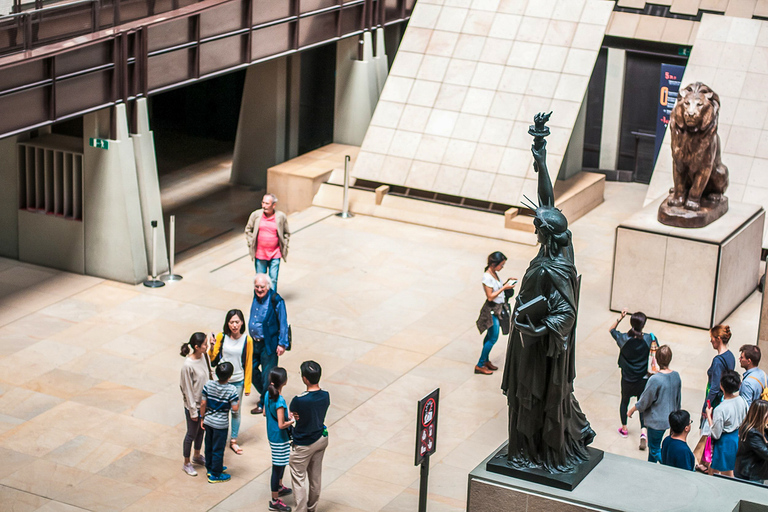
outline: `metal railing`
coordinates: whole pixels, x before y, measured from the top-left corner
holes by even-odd
[[[19,10],[24,6],[19,5],[16,13],[0,17],[0,56],[26,51],[53,43],[96,32],[150,16],[172,11],[202,0],[77,0],[70,2],[63,2],[44,7],[40,1],[33,4],[41,7],[26,11]]]
[[[322,44],[408,19],[416,0],[205,0],[174,12],[86,35],[74,40],[53,44],[24,53],[0,57],[0,138],[73,117],[114,104],[153,94]],[[97,24],[90,20],[83,29],[87,33]],[[77,5],[95,5],[91,0],[85,0]]]

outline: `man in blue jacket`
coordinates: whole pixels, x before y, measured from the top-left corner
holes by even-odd
[[[254,296],[251,308],[248,328],[250,336],[254,339],[252,382],[260,396],[259,402],[256,407],[251,410],[251,414],[263,414],[264,397],[268,389],[268,379],[270,371],[278,364],[278,357],[284,353],[288,346],[288,326],[285,302],[279,294],[271,289],[271,278],[266,274],[261,273],[256,275],[254,282]]]

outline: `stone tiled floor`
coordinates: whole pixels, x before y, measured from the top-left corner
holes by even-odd
[[[245,452],[241,457],[227,451],[225,460],[234,479],[228,484],[210,485],[201,477],[191,478],[181,472],[183,414],[178,385],[179,347],[193,331],[220,330],[227,308],[249,308],[253,269],[239,232],[177,265],[185,280],[154,290],[63,273],[0,258],[0,509],[19,511],[213,510],[227,512],[266,508],[270,460],[263,418],[245,414],[240,440]],[[439,448],[431,463],[429,510],[441,512],[464,510],[467,473],[506,438],[506,406],[499,389],[500,375],[476,376],[471,372],[482,342],[473,325],[483,299],[479,281],[486,254],[500,249],[510,258],[503,275],[521,276],[536,248],[361,216],[344,221],[321,209],[314,208],[291,217],[293,235],[289,262],[281,266],[280,286],[294,331],[294,350],[280,360],[289,371],[288,398],[300,391],[299,362],[312,357],[324,366],[323,386],[331,392],[332,404],[328,417],[331,443],[324,464],[324,487],[319,511],[415,511],[419,473],[413,462],[416,401],[438,385],[441,389]],[[637,418],[630,423],[631,438],[623,439],[616,434],[619,393],[617,350],[606,330],[617,315],[608,309],[615,224],[641,206],[646,187],[608,183],[605,203],[572,225],[578,267],[584,276],[579,319],[577,396],[597,432],[596,447],[640,459],[646,454],[637,450]],[[699,409],[712,352],[706,331],[652,321],[647,326],[674,349],[673,367],[683,374],[683,404],[690,412]],[[755,292],[730,318],[735,348],[756,338],[760,295]],[[491,359],[501,364],[505,343],[500,341]]]

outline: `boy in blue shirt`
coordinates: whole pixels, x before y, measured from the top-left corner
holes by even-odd
[[[694,470],[695,464],[695,458],[687,443],[687,438],[691,428],[691,423],[690,414],[684,410],[679,410],[669,413],[670,435],[664,439],[661,449],[661,463],[670,466],[690,471]]]
[[[203,428],[205,432],[205,451],[206,467],[209,483],[218,483],[230,480],[231,476],[222,472],[226,469],[223,465],[223,458],[228,436],[229,422],[229,411],[237,411],[239,407],[239,399],[237,389],[228,383],[234,369],[232,364],[228,362],[222,362],[215,368],[218,381],[210,380],[203,386],[200,410],[200,417],[204,418],[203,423]]]

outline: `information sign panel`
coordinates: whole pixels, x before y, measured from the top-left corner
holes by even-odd
[[[435,452],[436,448],[437,421],[439,396],[439,387],[418,402],[418,408],[416,438],[415,465],[419,465],[430,455]]]

